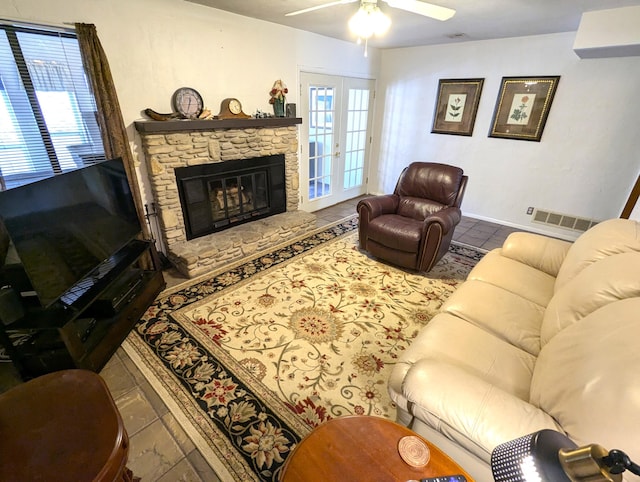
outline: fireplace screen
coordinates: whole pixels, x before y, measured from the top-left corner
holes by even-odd
[[[258,172],[248,175],[227,177],[213,180],[209,182],[209,198],[211,202],[212,217],[214,222],[227,219],[232,220],[238,216],[259,214],[261,210],[268,208],[268,192],[267,177],[265,172]]]
[[[194,166],[176,169],[176,175],[187,236],[188,240],[249,221],[286,211],[284,168],[284,155],[278,155],[258,158]]]

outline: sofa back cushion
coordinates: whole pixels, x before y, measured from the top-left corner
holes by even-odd
[[[396,214],[418,220],[422,221],[432,214],[445,208],[446,206],[440,203],[431,200],[405,196],[401,196],[399,201],[397,213]]]
[[[557,420],[569,437],[579,445],[597,443],[607,448],[618,448],[628,453],[632,460],[640,460],[640,445],[637,440],[640,429],[640,354],[637,343],[640,338],[640,298],[629,298],[610,303],[594,311],[583,319],[561,331],[542,348],[537,360],[532,379],[530,402],[539,407]]]
[[[556,291],[546,308],[541,326],[540,343],[542,347],[564,328],[581,320],[591,313],[608,304],[627,298],[640,297],[640,252],[633,251],[609,256],[590,264]]]
[[[573,244],[569,250],[558,273],[554,289],[556,292],[588,266],[606,257],[616,254],[635,251],[640,253],[640,223],[632,220],[624,219],[610,219],[594,226],[579,237]]]
[[[462,169],[457,167],[438,163],[417,162],[413,162],[405,169],[400,177],[396,186],[395,193],[401,197],[405,197],[427,199],[444,206],[451,206],[455,203],[462,184],[462,180],[464,173]]]

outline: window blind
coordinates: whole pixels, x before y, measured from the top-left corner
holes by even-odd
[[[68,31],[11,25],[7,23],[0,23],[0,179],[7,189],[99,162],[104,159],[104,150],[96,117],[96,104],[82,62],[76,35]]]

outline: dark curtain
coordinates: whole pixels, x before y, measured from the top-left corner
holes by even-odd
[[[141,197],[135,168],[113,80],[108,61],[97,35],[96,27],[92,24],[75,23],[75,27],[84,67],[90,80],[97,107],[97,119],[100,130],[107,159],[122,158],[133,195],[144,238],[150,240],[150,233],[144,217],[144,208]]]

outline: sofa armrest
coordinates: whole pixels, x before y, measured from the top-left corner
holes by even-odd
[[[448,207],[429,215],[425,220],[423,229],[428,230],[430,224],[436,223],[440,225],[443,236],[446,236],[450,231],[454,229],[461,219],[461,210],[456,207]]]
[[[459,222],[461,218],[461,213],[459,207],[447,207],[428,215],[423,222],[421,237],[422,238],[418,253],[418,258],[417,269],[420,271],[430,271],[435,264],[447,253],[456,226]]]
[[[437,429],[484,460],[488,460],[493,449],[500,444],[545,428],[563,431],[550,415],[533,405],[504,391],[459,367],[435,359],[425,358],[414,364],[407,374],[402,387],[403,393],[409,401],[410,411],[416,418]]]
[[[398,196],[391,194],[370,197],[359,201],[357,205],[359,232],[359,244],[362,249],[368,250],[367,242],[368,240],[367,234],[369,229],[369,223],[378,216],[385,214],[392,214],[396,212],[399,202]]]
[[[544,272],[552,276],[556,277],[568,251],[572,244],[571,242],[536,234],[524,232],[516,232],[509,235],[502,246],[501,255],[528,265]]]
[[[397,210],[399,201],[398,196],[391,194],[387,195],[383,195],[370,197],[359,201],[357,207],[357,211],[361,216],[366,215],[369,220],[384,214],[394,214]]]

